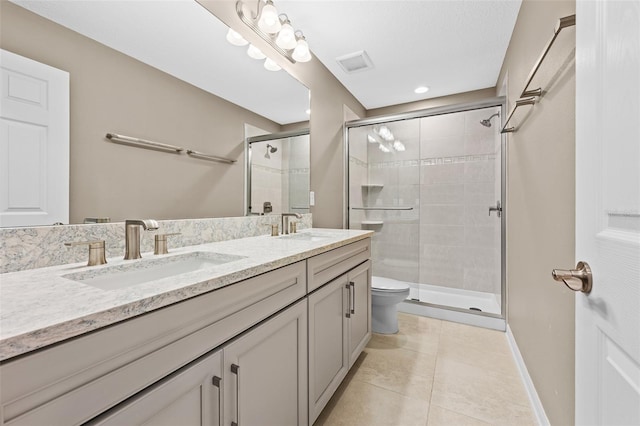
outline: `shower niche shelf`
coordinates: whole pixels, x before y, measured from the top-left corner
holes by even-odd
[[[545,61],[553,46],[559,46],[556,42],[562,30],[576,25],[576,15],[574,14],[559,19],[553,31],[552,37],[547,43],[544,48],[529,74],[519,98],[516,102],[501,130],[501,133],[509,133],[517,131],[528,115],[517,112],[518,110],[522,111],[522,107],[528,105],[534,105],[558,79],[570,63],[575,54],[575,44],[568,43],[564,43],[559,47],[553,48],[553,55],[556,59],[560,59],[563,64],[559,67],[549,66],[548,63],[554,63],[554,61]]]

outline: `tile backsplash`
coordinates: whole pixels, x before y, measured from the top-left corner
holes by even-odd
[[[114,223],[14,228],[0,228],[0,273],[12,272],[64,264],[83,262],[88,259],[88,250],[87,246],[65,247],[64,242],[101,240],[105,240],[106,258],[124,256],[125,244],[125,229],[123,221]],[[154,245],[154,235],[160,233],[181,233],[168,238],[168,249],[214,242],[270,234],[270,225],[280,223],[280,215],[171,220],[158,221],[160,229],[151,232],[141,231],[141,253],[153,251]],[[312,224],[312,214],[304,214],[298,225],[298,229],[310,228]]]

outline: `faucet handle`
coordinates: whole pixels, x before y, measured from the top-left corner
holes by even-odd
[[[64,246],[71,247],[83,245],[89,245],[89,254],[87,266],[93,266],[105,264],[107,263],[105,253],[105,240],[94,240],[92,241],[64,242]]]
[[[181,235],[181,233],[176,233],[156,234],[154,240],[155,244],[154,245],[154,255],[164,254],[168,254],[167,241],[167,237],[170,236]]]

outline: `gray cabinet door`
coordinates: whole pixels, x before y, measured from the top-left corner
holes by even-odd
[[[254,329],[233,342],[224,347],[224,424],[244,426],[255,425],[272,426],[306,425],[308,421],[307,414],[307,311],[306,300],[302,300]]]
[[[371,337],[371,262],[367,261],[350,271],[347,275],[350,288],[350,317],[348,322],[349,336],[349,368],[352,366],[368,342]]]
[[[116,407],[90,422],[91,425],[126,425],[183,426],[220,425],[222,401],[221,385],[222,367],[222,358],[221,351],[217,351],[201,360],[169,376],[147,390],[140,393],[127,401],[124,405]]]
[[[349,284],[346,273],[312,294],[308,298],[309,330],[309,424],[313,423],[319,415],[349,370],[348,346],[348,320],[347,316]]]

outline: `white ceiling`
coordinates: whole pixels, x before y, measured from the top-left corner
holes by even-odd
[[[279,11],[288,15],[294,27],[303,31],[314,54],[367,109],[382,107],[495,86],[522,0],[341,0],[274,0]],[[335,58],[362,50],[366,51],[373,63],[374,69],[348,74],[337,63]],[[418,95],[412,91],[421,84],[431,88],[426,94]]]
[[[279,12],[287,14],[295,28],[303,31],[314,54],[366,108],[370,109],[495,86],[522,0],[274,0]],[[282,124],[307,120],[308,93],[305,87],[284,72],[267,72],[259,62],[246,57],[245,49],[229,45],[225,40],[226,26],[193,0],[113,0],[103,1],[81,0],[10,0],[19,5],[192,84]],[[335,58],[365,49],[374,64],[373,69],[350,74],[344,73]],[[431,88],[426,94],[418,95],[412,91],[421,84]]]

